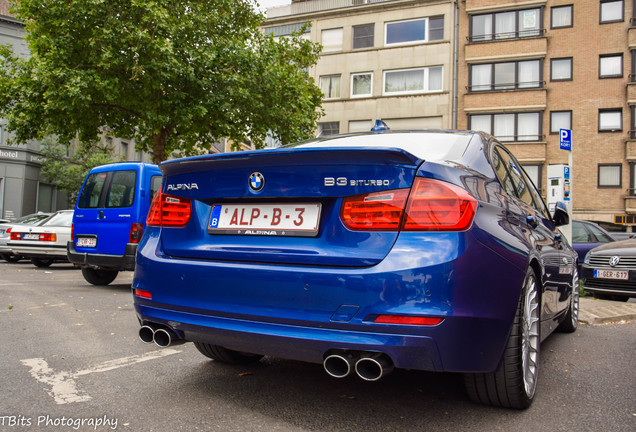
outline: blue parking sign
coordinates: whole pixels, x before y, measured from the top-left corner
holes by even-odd
[[[560,149],[565,150],[571,151],[572,147],[572,131],[569,129],[560,129]]]

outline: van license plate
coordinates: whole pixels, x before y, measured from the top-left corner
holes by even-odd
[[[318,234],[319,221],[321,209],[321,203],[300,203],[298,204],[231,204],[213,205],[207,231],[211,234],[254,235],[271,236],[297,236],[312,237]]]
[[[81,237],[76,239],[76,246],[79,247],[96,247],[96,245],[97,239],[93,237]]]
[[[597,278],[611,279],[628,280],[629,278],[629,271],[609,270],[594,270],[594,277]]]

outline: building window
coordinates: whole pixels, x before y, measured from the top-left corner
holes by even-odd
[[[542,187],[541,176],[542,178],[542,170],[543,164],[523,164],[522,166],[528,176],[539,191]]]
[[[565,6],[551,7],[551,28],[564,28],[573,26],[573,5],[569,5]]]
[[[482,131],[493,135],[501,141],[538,141],[542,138],[540,134],[541,128],[541,112],[521,112],[519,113],[491,114],[478,114],[469,116],[469,129]]]
[[[567,81],[572,80],[572,57],[566,58],[551,59],[551,81]]]
[[[343,37],[343,29],[341,28],[334,29],[322,30],[321,38],[321,42],[323,46],[322,52],[333,52],[342,51]]]
[[[366,73],[359,73],[351,75],[351,98],[362,97],[367,97],[372,96],[373,82],[373,73],[370,72]]]
[[[550,134],[559,134],[561,129],[567,129],[571,130],[572,120],[572,111],[550,111]]]
[[[469,91],[484,91],[535,88],[542,87],[541,73],[542,67],[542,60],[531,60],[529,61],[508,62],[473,65],[470,66],[470,86]]]
[[[435,40],[442,40],[444,31],[444,17],[437,17],[423,18],[404,21],[390,22],[385,24],[385,45],[399,45],[420,43]]]
[[[600,7],[600,23],[605,23],[620,22],[624,21],[624,0],[611,0],[609,1],[605,0],[601,0]]]
[[[310,38],[311,22],[303,22],[301,23],[287,24],[283,25],[268,27],[264,29],[265,35],[272,35],[276,40],[282,37],[288,36],[295,32],[303,31],[301,38],[306,39]]]
[[[622,164],[598,164],[598,188],[620,188],[622,185]]]
[[[516,38],[539,36],[543,27],[541,22],[542,12],[542,8],[535,8],[523,10],[474,15],[470,16],[470,41],[472,42]]]
[[[121,141],[120,155],[125,159],[127,159],[128,155],[128,153],[129,143],[125,141]]]
[[[630,128],[629,139],[634,140],[636,140],[636,106],[632,105],[630,107]]]
[[[443,66],[432,67],[411,69],[388,71],[384,71],[384,95],[423,93],[441,91],[443,88]]]
[[[326,136],[335,135],[339,134],[339,122],[323,122],[318,124],[318,135],[322,137],[322,136]]]
[[[327,76],[320,76],[320,83],[321,89],[323,93],[324,99],[333,99],[340,98],[341,76],[339,75],[331,75]]]
[[[623,76],[623,54],[610,54],[608,55],[601,55],[599,58],[599,78],[619,78]]]
[[[353,49],[373,48],[374,44],[374,32],[375,24],[371,23],[372,24],[368,24],[353,26]]]
[[[599,132],[618,132],[622,131],[622,109],[605,109],[603,110],[599,110]]]

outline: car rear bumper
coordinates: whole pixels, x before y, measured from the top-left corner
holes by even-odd
[[[135,243],[127,243],[124,255],[114,255],[79,252],[76,249],[73,241],[67,242],[67,256],[70,262],[80,266],[101,269],[134,270],[135,266],[135,257],[138,245]]]
[[[53,259],[66,260],[67,259],[64,247],[56,246],[25,246],[27,245],[16,246],[9,244],[9,246],[14,255],[28,258]]]
[[[151,293],[152,299],[134,297],[139,322],[169,326],[182,339],[219,345],[236,350],[321,364],[330,350],[376,351],[386,353],[398,368],[436,371],[483,372],[495,370],[501,360],[518,301],[524,272],[465,233],[413,236],[407,241],[398,240],[391,252],[379,265],[361,268],[302,266],[208,261],[167,257],[161,253],[157,235],[145,236],[138,253],[133,288]],[[381,314],[440,317],[444,320],[436,326],[421,326],[375,323],[374,318]],[[424,254],[414,252],[430,241],[436,253]],[[486,268],[482,264],[485,259],[490,263]]]

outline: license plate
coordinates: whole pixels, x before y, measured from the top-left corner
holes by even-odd
[[[38,240],[40,239],[40,235],[39,234],[31,233],[25,233],[22,239],[25,240]]]
[[[97,238],[93,237],[80,237],[76,239],[76,246],[79,247],[96,247]]]
[[[212,209],[207,232],[211,234],[229,234],[275,236],[301,236],[310,237],[317,236],[321,209],[321,203],[303,203],[299,204],[231,204],[214,205]]]
[[[613,270],[594,270],[594,278],[614,279],[625,280],[629,280],[629,271]]]

